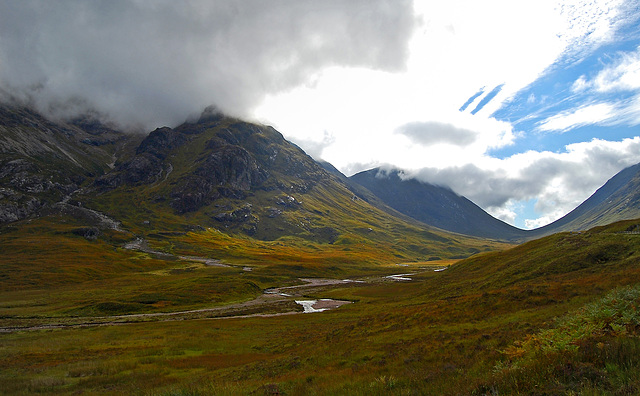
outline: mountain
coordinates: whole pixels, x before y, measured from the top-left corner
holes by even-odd
[[[385,171],[378,168],[358,173],[348,178],[352,183],[364,187],[387,205],[404,214],[422,222],[444,230],[481,237],[513,241],[523,241],[563,231],[581,231],[622,220],[628,220],[640,217],[640,163],[620,171],[584,202],[568,214],[552,223],[534,230],[522,230],[507,224],[493,217],[469,200],[447,188],[421,182],[414,179],[404,179],[400,177],[401,171],[397,170]]]
[[[350,261],[430,260],[444,258],[460,258],[493,248],[485,241],[451,234],[397,213],[380,202],[368,202],[352,191],[348,183],[328,171],[271,127],[249,123],[221,114],[213,108],[206,109],[198,120],[173,127],[158,128],[145,136],[125,134],[86,117],[64,122],[49,120],[28,108],[6,107],[0,113],[2,135],[0,224],[52,215],[64,217],[61,221],[81,222],[78,233],[93,238],[111,228],[126,232],[132,238],[142,238],[154,245],[181,246],[185,249],[194,249],[190,233],[200,233],[210,240],[226,235],[232,238],[224,240],[250,250],[260,241],[281,243],[295,248],[288,253],[290,257],[301,256],[294,249],[333,249]]]
[[[346,176],[331,164],[325,161],[319,161],[319,164],[326,170],[338,178],[341,182],[345,184],[350,191],[358,198],[382,210],[395,217],[398,217],[410,222],[420,221],[415,218],[399,211],[386,203],[379,197],[371,191],[362,185],[354,181],[353,179]]]
[[[474,236],[507,240],[511,240],[524,237],[528,233],[494,218],[468,199],[455,193],[450,189],[418,181],[414,179],[404,179],[400,177],[402,171],[396,170],[386,171],[376,168],[353,175],[350,180],[366,188],[388,205],[396,210],[424,223],[449,231]]]
[[[135,139],[100,123],[91,115],[64,122],[57,122],[48,119],[28,108],[19,106],[0,105],[0,223],[28,218],[48,209],[54,204],[78,189],[85,181],[108,172],[118,154],[127,144]]]
[[[531,231],[532,235],[536,237],[562,231],[583,231],[596,226],[600,226],[612,223],[616,221],[632,219],[640,217],[640,163],[624,169],[610,179],[590,197],[568,214],[550,224]]]

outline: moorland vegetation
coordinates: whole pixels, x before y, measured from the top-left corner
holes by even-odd
[[[269,256],[269,262],[257,250],[244,252],[249,261],[235,262],[233,254],[223,261],[230,267],[209,266],[173,257],[113,247],[119,234],[105,235],[93,241],[35,221],[19,230],[0,234],[14,261],[12,266],[3,254],[2,279],[2,311],[1,387],[7,394],[37,393],[228,394],[558,394],[634,394],[640,390],[638,319],[640,272],[640,235],[631,232],[639,221],[621,222],[579,233],[560,233],[498,252],[481,253],[457,262],[371,263],[367,254],[355,260],[353,252],[334,251],[336,263],[327,265],[324,257],[311,255],[294,266],[287,257]],[[147,313],[227,305],[254,299],[267,288],[302,283],[299,279],[316,277],[360,280],[303,290],[305,298],[331,298],[353,302],[337,309],[319,313],[260,316],[250,314],[302,311],[293,301],[194,316],[112,319],[108,318],[126,313]],[[187,233],[190,244],[206,240],[210,232]],[[410,273],[411,281],[392,280],[384,276],[397,272]],[[310,249],[301,245],[296,254],[303,259]],[[340,256],[353,265],[339,267]],[[47,328],[46,324],[68,324],[64,327]]]

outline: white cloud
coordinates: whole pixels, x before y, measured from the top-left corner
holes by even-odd
[[[564,54],[584,53],[612,39],[612,31],[621,18],[621,1],[555,1],[551,0],[515,2],[509,0],[436,2],[416,0],[414,6],[422,21],[410,44],[407,68],[402,72],[388,73],[341,67],[336,67],[313,74],[313,86],[302,86],[287,92],[269,96],[255,112],[257,118],[271,123],[294,141],[321,141],[326,130],[336,137],[331,146],[320,152],[322,157],[344,170],[350,162],[367,163],[394,162],[400,157],[398,166],[410,167],[427,166],[441,158],[446,161],[441,165],[446,167],[453,157],[477,161],[490,149],[500,148],[513,143],[517,132],[510,126],[492,119],[490,115],[516,93],[537,79]],[[398,137],[391,133],[406,124],[446,124],[454,128],[468,130],[476,134],[475,141],[464,151],[459,150],[460,144],[445,148],[438,144],[429,153],[408,147],[410,141],[391,142]],[[473,117],[457,114],[464,101],[481,87],[501,87],[500,92]],[[466,109],[470,113],[492,88],[488,88],[483,95],[478,96]],[[390,150],[402,150],[395,155]],[[417,157],[423,157],[421,165]]]
[[[640,47],[633,52],[629,52],[621,54],[619,59],[613,64],[601,70],[591,83],[595,90],[599,92],[606,92],[626,90],[636,90],[640,89]]]
[[[614,39],[615,33],[620,26],[629,23],[628,15],[633,13],[633,4],[626,4],[625,0],[605,0],[595,1],[573,0],[561,0],[556,3],[556,8],[563,21],[563,29],[557,34],[568,45],[565,50],[570,57],[578,59],[595,47]]]
[[[588,102],[546,118],[538,123],[538,129],[542,131],[556,131],[565,132],[578,127],[589,125],[627,125],[632,126],[640,124],[640,46],[633,51],[617,53],[610,58],[610,62],[597,72],[593,78],[588,78],[584,74],[575,80],[570,90]],[[609,95],[620,93],[612,99]],[[599,97],[600,95],[604,99],[593,99]],[[600,94],[609,94],[606,97]]]
[[[572,91],[577,93],[588,91],[596,93],[606,93],[620,91],[635,91],[640,89],[640,46],[634,51],[617,53],[615,59],[599,71],[594,78],[589,79],[584,75],[580,76],[573,84]]]
[[[560,213],[559,214],[555,214],[548,216],[543,216],[539,218],[535,219],[524,219],[525,229],[532,229],[539,228],[546,225],[551,223],[562,216],[564,214]]]
[[[516,219],[518,215],[517,210],[518,203],[512,199],[509,199],[503,206],[490,208],[486,211],[494,217],[503,221],[509,224],[515,224]]]
[[[471,164],[441,168],[425,168],[406,173],[410,176],[432,184],[449,186],[457,193],[465,196],[495,216],[510,222],[514,219],[517,211],[516,205],[520,202],[537,199],[535,210],[542,215],[535,219],[529,219],[528,225],[543,225],[557,219],[572,210],[586,199],[609,179],[622,169],[640,162],[640,137],[615,142],[595,139],[589,142],[571,144],[567,146],[565,151],[560,153],[530,151],[501,160],[494,159],[491,164],[483,169]]]
[[[538,129],[544,131],[557,131],[564,132],[581,126],[602,123],[614,117],[616,112],[614,105],[607,103],[599,103],[595,104],[587,105],[578,108],[562,112],[546,119],[539,123]]]
[[[587,80],[585,76],[583,75],[573,82],[572,89],[571,87],[572,92],[576,93],[583,92],[588,89],[591,85]]]
[[[585,105],[572,109],[563,111],[539,122],[537,125],[538,130],[543,131],[547,131],[566,132],[579,127],[590,125],[613,126],[635,126],[640,124],[640,93],[627,98],[621,98],[611,102],[604,102]]]

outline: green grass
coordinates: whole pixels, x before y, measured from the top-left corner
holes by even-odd
[[[490,384],[481,386],[484,390],[490,388],[501,394],[522,393],[533,388],[558,393],[637,394],[640,390],[640,288],[640,284],[632,287],[618,288],[596,302],[587,305],[559,319],[554,327],[529,335],[524,339],[516,342],[503,351],[505,359],[498,362],[494,370],[495,374]]]
[[[639,221],[620,223],[579,234],[560,234],[527,243],[503,252],[485,253],[458,262],[442,272],[435,272],[424,263],[405,268],[374,261],[367,267],[367,250],[346,251],[339,245],[326,246],[293,240],[291,244],[230,238],[212,231],[190,233],[175,238],[154,240],[155,246],[176,253],[227,253],[226,261],[239,267],[215,268],[186,262],[159,260],[143,253],[114,249],[107,240],[89,241],[62,233],[59,255],[48,264],[42,255],[15,247],[28,233],[49,235],[51,224],[37,231],[28,227],[13,232],[13,252],[38,259],[45,267],[75,255],[64,249],[83,246],[123,257],[120,267],[71,284],[54,280],[41,290],[29,286],[27,273],[14,266],[1,268],[15,288],[0,295],[5,315],[0,324],[28,319],[19,316],[28,312],[41,321],[71,317],[74,308],[84,315],[200,307],[251,298],[259,289],[296,283],[298,277],[319,276],[341,278],[359,275],[371,283],[342,285],[310,291],[308,297],[345,299],[355,302],[329,312],[261,318],[187,318],[177,321],[155,321],[114,326],[28,331],[0,334],[0,387],[6,394],[55,394],[76,392],[155,395],[234,394],[399,394],[553,394],[573,392],[587,394],[633,394],[637,389],[639,345],[636,333],[638,287],[607,293],[621,286],[640,284],[640,237],[620,232]],[[384,280],[381,274],[417,272],[410,283]],[[147,304],[165,298],[174,305],[138,308],[125,304]],[[61,274],[81,272],[83,265],[65,267]],[[254,271],[242,271],[241,266],[250,263]],[[27,283],[24,289],[16,287],[21,280]],[[215,291],[220,291],[220,300],[214,301]]]

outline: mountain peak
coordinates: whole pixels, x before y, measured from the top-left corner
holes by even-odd
[[[401,169],[389,169],[376,168],[353,175],[350,179],[368,189],[386,204],[404,214],[427,224],[449,231],[469,235],[509,240],[523,237],[526,232],[494,218],[468,199],[459,195],[447,187],[438,186],[402,177],[404,173]]]
[[[214,122],[216,122],[223,118],[224,118],[224,114],[218,107],[214,105],[210,105],[204,109],[199,118],[197,122],[199,124]]]

